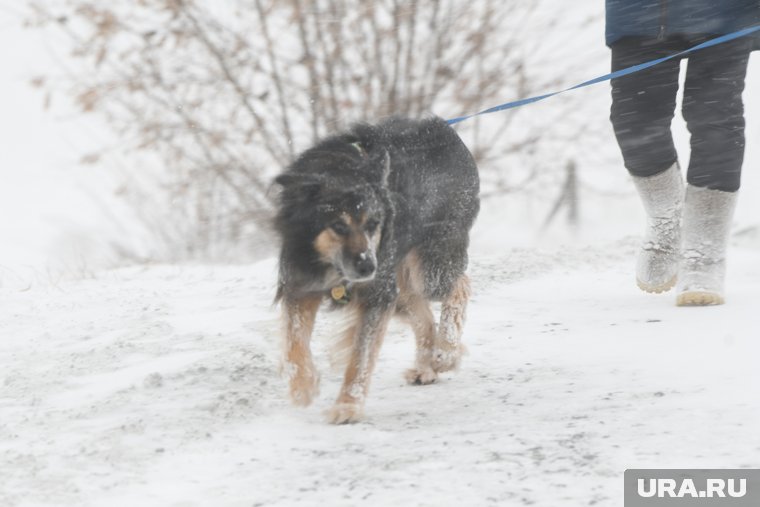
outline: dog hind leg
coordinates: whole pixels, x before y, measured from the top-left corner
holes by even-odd
[[[314,365],[310,348],[310,340],[317,311],[321,302],[321,296],[311,296],[299,300],[287,301],[283,304],[284,346],[284,352],[283,369],[289,379],[290,396],[293,403],[302,406],[308,406],[319,393],[319,375]]]

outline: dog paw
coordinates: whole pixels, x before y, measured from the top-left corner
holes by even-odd
[[[462,358],[466,353],[465,345],[459,344],[451,348],[436,348],[433,353],[432,364],[433,370],[438,373],[455,370],[458,370],[460,366]]]
[[[437,373],[430,367],[417,367],[409,369],[405,373],[405,378],[408,383],[414,385],[427,385],[436,382],[437,378]]]
[[[327,413],[329,423],[338,425],[341,424],[349,424],[361,421],[363,417],[363,410],[361,404],[345,403],[337,403]]]
[[[291,378],[290,383],[290,397],[293,404],[299,406],[309,406],[319,393],[319,375],[311,368],[299,370],[297,375]]]

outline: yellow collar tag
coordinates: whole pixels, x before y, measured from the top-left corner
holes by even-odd
[[[340,286],[333,287],[330,292],[332,298],[337,302],[347,302],[347,291],[345,285],[338,285]]]

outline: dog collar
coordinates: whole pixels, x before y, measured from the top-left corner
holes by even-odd
[[[347,304],[350,300],[350,296],[347,287],[342,284],[332,288],[330,291],[331,298],[338,304]]]

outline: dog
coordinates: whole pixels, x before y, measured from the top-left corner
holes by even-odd
[[[284,368],[288,376],[291,400],[297,405],[308,406],[318,393],[319,377],[310,352],[310,339],[318,310],[324,302],[351,313],[344,340],[350,349],[341,392],[329,413],[330,422],[340,424],[356,422],[362,419],[370,379],[390,317],[397,315],[408,321],[416,337],[416,358],[413,368],[407,371],[406,380],[414,385],[435,383],[439,373],[458,368],[464,350],[461,339],[470,289],[467,275],[469,232],[479,211],[479,175],[474,158],[454,130],[439,118],[412,119],[395,116],[376,124],[357,124],[346,132],[325,139],[300,155],[274,182],[280,189],[274,226],[281,239],[278,286],[275,301],[281,303],[284,323]],[[436,327],[431,305],[431,301],[442,302],[440,320]]]

